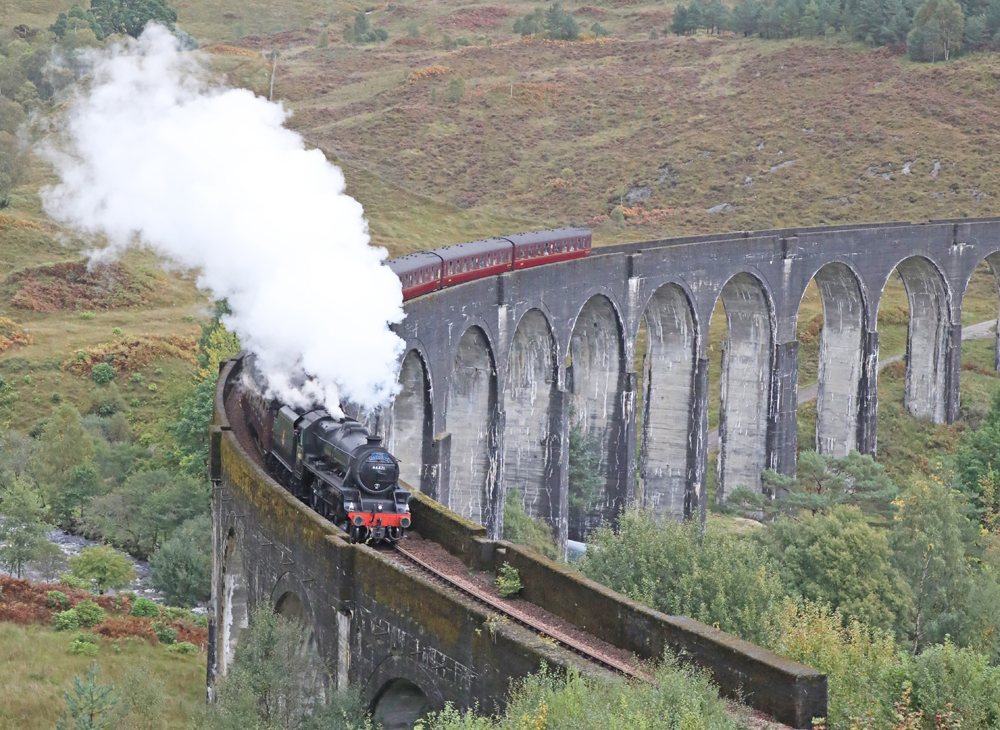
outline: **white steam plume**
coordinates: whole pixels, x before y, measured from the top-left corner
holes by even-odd
[[[106,234],[111,255],[130,246],[145,245],[178,264],[201,269],[199,285],[228,300],[233,313],[225,322],[253,352],[275,395],[295,405],[317,400],[338,414],[341,397],[369,409],[385,403],[395,392],[397,362],[403,343],[387,326],[403,318],[399,279],[382,264],[386,250],[371,247],[361,204],[344,194],[344,175],[317,150],[306,150],[301,136],[282,127],[288,112],[249,91],[223,88],[209,82],[195,55],[180,52],[175,39],[164,28],[150,25],[141,38],[96,59],[92,84],[70,107],[59,147],[47,150],[63,182],[43,191],[44,208],[50,216],[88,232]],[[312,377],[300,386],[302,373]]]

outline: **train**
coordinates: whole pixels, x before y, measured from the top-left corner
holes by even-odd
[[[348,533],[352,542],[397,543],[411,525],[410,492],[399,485],[399,463],[362,424],[349,417],[335,417],[322,407],[296,408],[267,396],[266,383],[256,367],[253,354],[245,354],[240,399],[245,423],[269,473],[298,499]]]
[[[519,269],[590,256],[592,238],[590,230],[583,228],[560,228],[485,239],[411,254],[387,262],[387,266],[398,276],[402,285],[404,301],[429,292],[468,281]]]

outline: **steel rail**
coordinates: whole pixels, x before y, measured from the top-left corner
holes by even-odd
[[[599,665],[630,678],[648,679],[628,665],[615,659],[597,654],[592,650],[561,631],[545,626],[513,607],[504,604],[487,594],[476,591],[440,571],[401,547],[397,543],[392,546],[397,553],[454,589],[518,624],[542,636],[547,637],[557,644]]]

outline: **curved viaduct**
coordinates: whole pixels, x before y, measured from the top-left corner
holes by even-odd
[[[816,449],[837,456],[852,450],[873,454],[876,446],[878,309],[885,283],[897,268],[904,282],[910,307],[905,404],[915,416],[949,423],[958,417],[962,300],[973,269],[986,260],[996,275],[1000,262],[1000,219],[915,223],[902,223],[738,233],[637,243],[594,249],[590,258],[510,272],[424,295],[406,303],[406,319],[396,329],[407,345],[400,373],[401,392],[382,420],[391,450],[401,459],[404,479],[418,489],[500,537],[505,489],[518,488],[530,513],[548,519],[562,542],[568,537],[568,447],[571,429],[577,425],[599,451],[606,498],[593,517],[609,516],[637,497],[660,514],[688,518],[705,514],[709,391],[707,333],[713,310],[721,297],[727,321],[720,382],[720,443],[717,488],[720,500],[740,485],[760,490],[760,471],[769,468],[793,476],[797,449],[798,309],[807,286],[815,278],[825,313],[819,353]],[[636,362],[636,339],[644,319],[648,341],[644,362]],[[638,403],[642,403],[642,434],[637,433]]]

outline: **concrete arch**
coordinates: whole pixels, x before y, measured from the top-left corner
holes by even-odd
[[[1000,291],[1000,251],[993,251],[981,259],[965,279],[963,283],[962,298],[963,304],[966,293],[974,272],[979,265],[984,262],[988,265],[994,276]],[[995,370],[1000,371],[1000,335],[995,340]],[[998,313],[998,321],[1000,321],[1000,313]],[[1000,307],[1000,301],[998,301],[998,307]]]
[[[858,448],[860,390],[864,361],[863,338],[867,314],[866,298],[857,274],[846,263],[834,262],[821,267],[813,277],[819,289],[823,313],[823,324],[819,334],[817,385],[817,422],[815,434],[815,450],[821,454],[841,457]]]
[[[567,382],[573,412],[570,427],[579,427],[596,451],[598,472],[605,478],[605,498],[604,511],[613,514],[624,497],[620,492],[625,485],[618,484],[619,465],[624,466],[624,430],[626,419],[623,412],[624,366],[625,359],[622,322],[611,300],[603,295],[594,295],[585,303],[575,321],[570,344]],[[597,517],[570,525],[571,538],[577,539],[601,518]]]
[[[944,423],[947,417],[948,387],[948,364],[951,341],[950,311],[951,299],[947,281],[940,269],[930,258],[916,254],[903,260],[895,268],[899,273],[906,289],[909,308],[909,319],[906,354],[907,367],[904,404],[913,416],[929,419],[936,423]]]
[[[391,450],[400,462],[400,478],[414,489],[426,491],[424,484],[426,467],[430,462],[429,453],[433,437],[432,385],[425,359],[417,349],[411,349],[402,360],[398,379],[400,390],[393,403],[391,425]]]
[[[228,532],[223,551],[222,570],[222,597],[223,605],[222,615],[220,665],[221,674],[225,675],[233,662],[240,634],[249,624],[248,596],[244,557],[241,542],[237,537],[235,527],[231,527]]]
[[[386,683],[378,693],[371,706],[373,724],[383,730],[410,730],[416,723],[434,709],[432,702],[418,685],[405,678],[395,678]]]
[[[695,373],[698,347],[696,323],[690,298],[680,285],[669,283],[656,290],[650,299],[644,313],[648,341],[646,358],[643,364],[643,411],[640,453],[640,471],[645,505],[658,515],[682,519],[685,515],[685,508]]]
[[[558,452],[558,435],[552,423],[554,401],[557,396],[557,374],[556,345],[548,319],[540,309],[530,309],[520,318],[512,338],[505,382],[504,401],[506,415],[504,441],[504,490],[517,489],[529,514],[551,520],[558,517],[558,484],[551,484],[552,459]]]
[[[447,420],[451,438],[451,469],[448,506],[463,516],[483,524],[489,516],[496,467],[494,454],[495,438],[495,415],[497,399],[497,378],[493,350],[484,329],[474,325],[465,330],[456,349],[448,399]]]
[[[771,390],[774,331],[771,302],[762,280],[750,273],[744,272],[735,275],[725,284],[720,293],[727,317],[727,335],[723,344],[720,386],[720,416],[719,423],[720,445],[718,469],[717,498],[720,503],[736,488],[745,486],[759,492],[761,488],[760,473],[767,468],[768,445],[767,440]]]
[[[279,580],[272,592],[273,609],[277,615],[298,625],[302,631],[302,642],[296,649],[294,669],[297,675],[296,680],[303,707],[309,707],[313,702],[322,701],[326,694],[327,676],[318,641],[313,613],[303,590],[284,590],[290,585],[302,585],[287,572]]]

